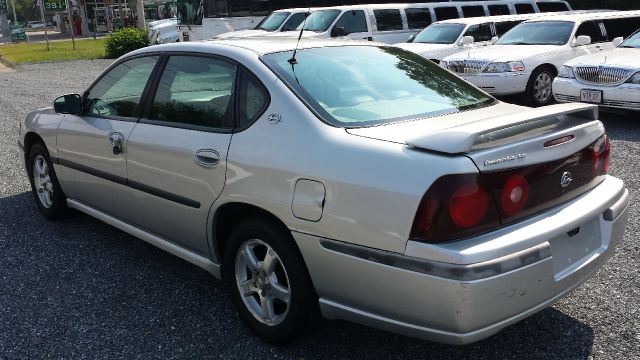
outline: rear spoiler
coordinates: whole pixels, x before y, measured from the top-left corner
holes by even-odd
[[[501,141],[521,134],[525,137],[532,137],[559,127],[561,123],[571,121],[574,125],[593,121],[598,119],[598,106],[576,103],[567,103],[528,109],[518,114],[512,114],[486,118],[462,125],[442,130],[437,132],[406,140],[406,145],[413,147],[444,153],[457,154],[470,152],[474,150],[487,148],[499,145]]]

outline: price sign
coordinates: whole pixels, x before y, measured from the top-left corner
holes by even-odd
[[[43,0],[44,10],[46,12],[65,11],[66,9],[66,4],[65,0]]]

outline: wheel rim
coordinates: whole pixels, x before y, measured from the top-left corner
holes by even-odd
[[[46,208],[50,208],[53,204],[54,191],[50,176],[50,170],[46,160],[42,155],[37,155],[34,160],[33,167],[33,174],[34,186],[41,204]]]
[[[534,97],[537,103],[546,103],[550,99],[552,92],[552,82],[553,80],[550,74],[546,72],[541,72],[535,80],[534,87]]]
[[[244,242],[237,252],[235,262],[235,275],[237,287],[245,306],[258,321],[269,326],[275,326],[284,321],[290,309],[291,297],[290,283],[287,272],[280,258],[273,248],[259,239],[252,239]]]

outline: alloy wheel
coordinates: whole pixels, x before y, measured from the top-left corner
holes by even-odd
[[[40,203],[47,209],[52,207],[53,205],[54,187],[51,179],[49,166],[45,158],[41,155],[36,155],[33,162],[33,176],[34,184]]]

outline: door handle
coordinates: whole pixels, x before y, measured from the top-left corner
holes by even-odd
[[[212,149],[199,149],[194,154],[194,161],[198,164],[205,167],[212,167],[218,164],[220,160],[220,154],[216,151]]]
[[[108,137],[107,141],[110,146],[112,146],[112,150],[114,155],[118,155],[122,153],[122,148],[124,144],[124,136],[122,133],[118,132],[113,132],[108,135]]]

